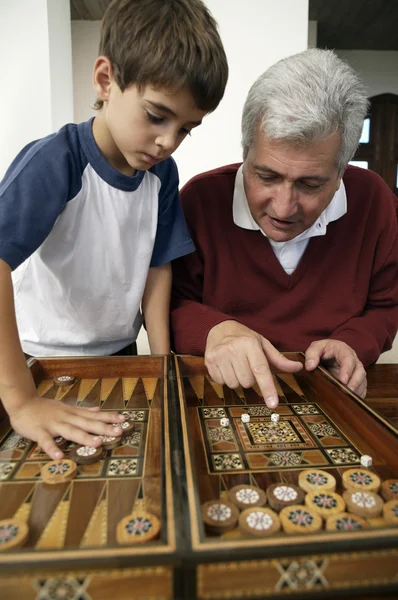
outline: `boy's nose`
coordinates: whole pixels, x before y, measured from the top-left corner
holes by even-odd
[[[158,136],[156,140],[156,145],[162,147],[163,151],[169,153],[173,152],[177,145],[176,137],[175,133],[171,132],[166,132],[163,134]]]

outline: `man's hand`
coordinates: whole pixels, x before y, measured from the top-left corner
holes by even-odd
[[[324,339],[312,343],[307,350],[305,356],[305,368],[309,371],[314,370],[320,362],[326,367],[329,372],[362,398],[366,398],[367,388],[367,379],[366,372],[363,365],[352,348],[342,341],[330,339]]]
[[[278,404],[278,395],[273,380],[269,365],[271,364],[282,371],[293,373],[301,370],[302,366],[301,362],[288,360],[267,340],[259,334],[233,320],[220,323],[211,329],[207,338],[205,353],[205,364],[211,377],[216,383],[224,384],[233,389],[240,385],[244,388],[252,387],[257,382],[268,408],[276,408]]]
[[[22,407],[9,413],[11,424],[14,430],[25,437],[38,443],[41,448],[54,460],[62,459],[63,454],[54,441],[54,437],[61,436],[68,440],[87,446],[97,447],[101,445],[101,440],[94,437],[99,435],[120,436],[123,430],[119,427],[114,427],[111,423],[122,423],[126,418],[115,412],[108,412],[102,411],[98,408],[88,408],[74,407],[55,400],[46,399],[36,396],[26,401]]]

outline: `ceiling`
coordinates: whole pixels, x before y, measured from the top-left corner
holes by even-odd
[[[318,21],[318,46],[337,49],[384,50],[398,50],[398,0],[309,0],[309,19]],[[110,0],[70,0],[72,20],[100,20]]]

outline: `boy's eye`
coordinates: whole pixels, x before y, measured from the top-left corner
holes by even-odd
[[[165,118],[157,116],[153,114],[148,111],[145,112],[147,112],[147,116],[150,122],[154,123],[155,124],[159,124],[163,122]]]
[[[184,128],[182,128],[181,131],[182,134],[185,135],[191,135],[191,130]]]

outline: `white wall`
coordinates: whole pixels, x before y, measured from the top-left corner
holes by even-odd
[[[368,91],[369,97],[385,93],[391,93],[398,94],[398,51],[378,51],[356,50],[341,50],[336,52],[340,57],[348,62],[361,76],[362,80]]]
[[[71,57],[69,0],[1,0],[0,5],[0,43],[1,71],[3,83],[0,96],[1,133],[0,138],[0,179],[15,156],[24,145],[33,140],[44,136],[54,131],[62,124],[73,119]]]
[[[95,96],[92,84],[92,71],[95,60],[98,55],[98,50],[100,38],[101,21],[72,21],[72,53],[73,75],[73,88],[74,118],[75,122],[81,122],[89,119],[95,112],[92,107],[95,101]]]

